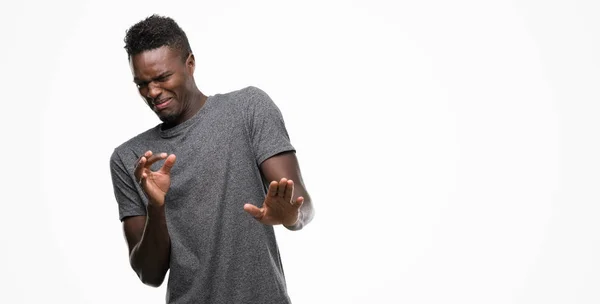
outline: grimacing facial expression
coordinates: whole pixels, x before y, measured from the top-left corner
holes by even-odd
[[[195,64],[193,55],[189,54],[184,62],[179,51],[166,46],[164,46],[156,49],[145,51],[130,58],[130,67],[136,84],[140,94],[147,104],[157,115],[164,123],[179,123],[189,105],[190,97],[193,87],[193,75]]]

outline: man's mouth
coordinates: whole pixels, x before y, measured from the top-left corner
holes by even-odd
[[[157,110],[161,110],[167,107],[170,103],[172,99],[171,97],[167,97],[169,98],[165,98],[158,101],[154,102],[154,106]]]

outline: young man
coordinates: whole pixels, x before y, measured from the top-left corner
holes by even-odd
[[[291,230],[299,230],[311,221],[313,214],[310,198],[304,186],[294,148],[291,144],[280,111],[267,94],[253,86],[229,93],[206,96],[197,88],[194,79],[195,60],[185,33],[172,18],[153,15],[132,26],[126,33],[125,44],[134,80],[142,98],[163,122],[116,147],[110,159],[112,181],[126,240],[128,244],[131,266],[144,284],[157,287],[161,285],[169,269],[166,303],[290,303],[273,226],[281,225]]]

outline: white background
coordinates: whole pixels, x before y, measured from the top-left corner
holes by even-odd
[[[113,147],[159,122],[136,93],[123,46],[125,29],[154,12],[173,17],[187,33],[197,58],[196,81],[203,93],[211,95],[254,85],[266,91],[281,108],[307,184],[317,210],[315,221],[298,233],[276,227],[291,299],[296,303],[600,303],[600,105],[600,1],[442,1],[230,1],[25,1],[2,4],[1,91],[3,164],[0,233],[0,303],[164,303],[165,285],[156,289],[142,285],[129,266],[107,163]]]

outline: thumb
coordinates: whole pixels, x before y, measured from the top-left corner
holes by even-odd
[[[244,206],[244,210],[254,217],[255,219],[259,220],[261,219],[263,215],[263,211],[259,208],[251,204],[245,204]]]

